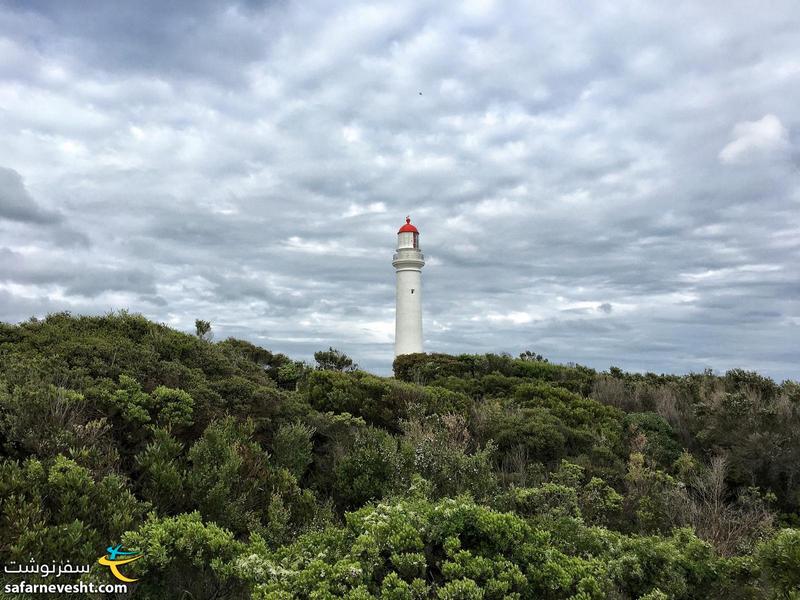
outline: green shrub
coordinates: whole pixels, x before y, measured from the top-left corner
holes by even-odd
[[[312,438],[316,430],[301,423],[282,425],[278,430],[274,438],[272,459],[275,464],[286,469],[295,476],[298,480],[302,478],[309,466],[313,461],[313,447]]]
[[[213,523],[204,523],[197,511],[172,517],[160,518],[151,513],[143,525],[124,535],[123,544],[142,553],[142,558],[130,565],[130,570],[139,580],[137,584],[137,594],[150,599],[173,599],[178,590],[187,597],[204,598],[243,598],[246,593],[243,581],[237,576],[235,565],[244,548],[230,532]]]
[[[800,597],[800,529],[782,529],[771,539],[761,544],[757,550],[757,554],[765,579],[775,598],[793,598]]]

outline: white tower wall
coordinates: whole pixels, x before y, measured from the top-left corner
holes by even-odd
[[[423,352],[422,323],[422,308],[421,303],[422,297],[421,270],[424,265],[424,257],[418,246],[418,233],[402,232],[398,233],[398,246],[392,263],[396,270],[396,318],[395,341],[395,356],[406,354]]]
[[[406,354],[422,352],[423,348],[422,340],[421,279],[421,269],[398,269],[397,273],[396,292],[396,320],[395,343],[395,356]]]

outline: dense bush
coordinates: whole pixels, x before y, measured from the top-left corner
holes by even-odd
[[[395,360],[395,379],[364,373],[343,353],[331,348],[317,353],[317,369],[241,340],[212,341],[210,323],[198,321],[196,335],[188,335],[125,312],[98,317],[55,315],[14,326],[0,323],[0,562],[59,559],[92,565],[108,545],[122,543],[144,554],[129,570],[140,578],[131,597],[142,598],[676,598],[799,598],[800,590],[800,386],[741,371],[681,376],[594,371],[582,366],[553,364],[538,356],[413,354]],[[95,566],[83,579],[107,582],[108,573]]]

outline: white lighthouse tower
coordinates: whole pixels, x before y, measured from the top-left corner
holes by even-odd
[[[395,356],[406,354],[423,352],[422,336],[421,281],[421,270],[425,263],[423,255],[419,247],[419,232],[407,216],[406,223],[399,229],[397,249],[394,255],[392,264],[396,270],[396,319],[395,342]]]

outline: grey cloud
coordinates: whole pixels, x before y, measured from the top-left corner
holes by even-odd
[[[30,30],[16,30],[16,37],[29,36],[48,52],[66,51],[101,72],[156,72],[179,79],[213,77],[226,84],[241,84],[244,66],[262,56],[272,34],[270,22],[263,10],[273,3],[263,2],[239,2],[228,4],[208,1],[162,2],[153,1],[139,2],[134,5],[114,5],[98,0],[84,2],[78,7],[45,0],[17,3],[16,12],[29,17]]]
[[[757,12],[723,3],[540,8],[519,2],[444,10],[433,2],[391,5],[256,3],[141,3],[120,8],[104,3],[25,2],[0,7],[0,29],[9,44],[0,68],[3,77],[0,164],[13,165],[43,206],[57,207],[59,222],[6,221],[0,227],[15,267],[3,269],[1,318],[13,320],[52,309],[95,312],[125,307],[189,330],[195,317],[210,318],[219,337],[233,334],[304,358],[328,344],[341,347],[366,368],[387,372],[392,358],[393,276],[390,263],[395,230],[409,212],[422,230],[426,345],[429,350],[518,352],[530,347],[554,360],[673,372],[741,366],[796,379],[800,248],[800,175],[797,168],[800,81],[794,74],[797,19],[789,2]],[[382,202],[382,213],[363,209]]]
[[[15,238],[63,249],[84,248],[91,246],[89,237],[68,223],[61,212],[44,207],[35,200],[28,191],[20,174],[13,169],[0,167],[0,233],[6,241]]]
[[[60,219],[58,214],[38,206],[28,192],[19,173],[12,169],[0,167],[0,218],[26,223],[47,224],[57,223]]]
[[[106,291],[130,291],[146,295],[155,293],[154,275],[142,269],[99,264],[90,264],[86,257],[72,258],[39,253],[34,256],[13,251],[8,248],[0,248],[0,261],[5,265],[0,274],[0,281],[12,282],[37,286],[55,285],[63,288],[66,295],[75,296],[94,297]]]

